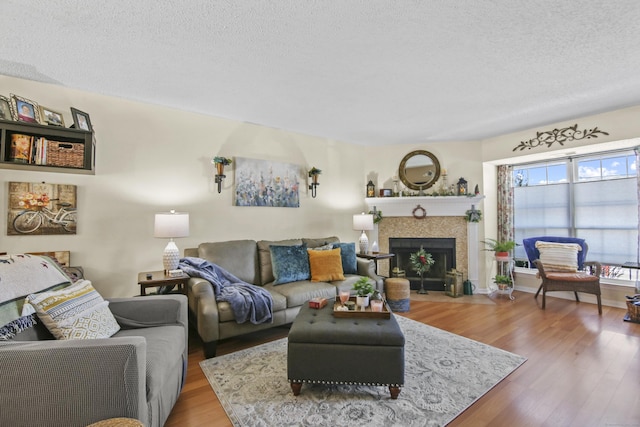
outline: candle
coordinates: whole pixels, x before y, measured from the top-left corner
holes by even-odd
[[[446,177],[447,173],[446,169],[444,169],[443,167],[442,171],[442,175],[445,175]]]

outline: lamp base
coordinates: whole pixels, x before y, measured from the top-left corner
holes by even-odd
[[[367,254],[368,252],[368,248],[369,244],[367,236],[364,230],[363,230],[361,235],[359,239],[359,246],[360,254]]]
[[[163,261],[164,271],[166,275],[170,270],[174,270],[178,268],[180,256],[179,255],[179,251],[174,241],[170,239],[170,241],[165,248],[163,254]]]

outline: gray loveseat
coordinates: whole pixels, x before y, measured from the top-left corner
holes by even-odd
[[[268,323],[254,324],[249,322],[237,323],[228,302],[216,301],[211,283],[201,278],[191,277],[188,286],[189,312],[190,318],[195,325],[198,333],[203,342],[205,357],[215,357],[217,341],[271,327],[292,323],[302,305],[314,297],[334,298],[340,290],[351,290],[355,282],[362,276],[370,278],[378,290],[382,292],[384,284],[382,278],[376,275],[374,261],[356,257],[356,269],[355,274],[344,273],[344,280],[325,282],[314,282],[310,280],[302,280],[281,284],[274,284],[274,276],[270,246],[286,246],[305,245],[310,249],[340,243],[337,237],[315,239],[305,238],[276,241],[235,240],[231,241],[202,243],[196,248],[185,249],[185,256],[205,259],[223,268],[248,283],[264,287],[273,297],[273,321]]]
[[[4,389],[0,396],[0,426],[83,426],[105,419],[124,417],[138,419],[146,426],[157,427],[163,426],[181,391],[186,376],[188,327],[187,300],[182,294],[161,296],[108,299],[109,307],[121,329],[109,338],[56,340],[41,322],[18,333],[8,340],[0,340],[0,367]]]

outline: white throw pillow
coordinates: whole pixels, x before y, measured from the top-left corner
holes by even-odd
[[[534,244],[540,253],[540,260],[543,265],[545,272],[576,272],[578,269],[578,252],[582,250],[582,248],[579,244],[573,243],[558,243],[552,242],[538,241]]]
[[[81,280],[70,286],[60,290],[29,295],[25,301],[34,307],[39,318],[54,336],[57,339],[65,340],[70,339],[85,339],[108,338],[117,332],[120,328],[113,315],[108,308],[108,304],[94,288],[89,280]]]

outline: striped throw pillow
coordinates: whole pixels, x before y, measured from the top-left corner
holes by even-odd
[[[81,280],[70,286],[60,290],[29,295],[26,301],[34,307],[39,318],[57,340],[109,338],[121,328],[108,308],[108,304],[94,288],[89,280]]]
[[[576,272],[578,268],[578,252],[582,250],[581,245],[574,243],[558,243],[552,242],[538,241],[534,244],[540,253],[540,260],[543,265],[545,272]]]

